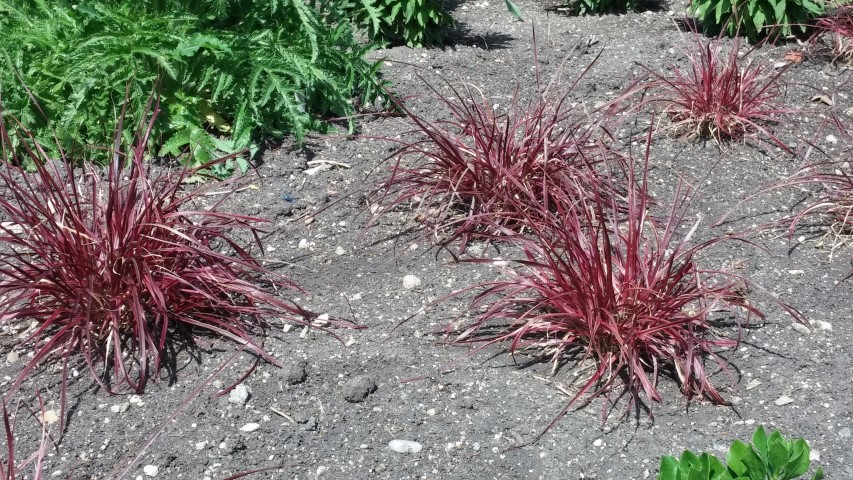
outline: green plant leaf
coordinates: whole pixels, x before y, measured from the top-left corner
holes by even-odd
[[[823,480],[824,476],[824,473],[822,468],[818,468],[817,472],[815,474],[812,478],[812,480]]]
[[[762,425],[759,427],[754,434],[752,439],[752,443],[755,448],[758,455],[762,462],[767,463],[768,453],[767,441],[767,437]]]
[[[825,8],[823,3],[819,2],[814,2],[810,0],[802,0],[802,5],[811,13],[816,16],[821,15],[825,12]]]
[[[184,132],[175,133],[166,141],[163,144],[159,151],[158,155],[163,156],[167,155],[174,156],[180,155],[183,151],[184,147],[190,143],[190,137],[188,133],[184,131]]]
[[[708,474],[695,467],[694,467],[689,470],[687,480],[708,480]]]
[[[726,460],[728,468],[732,476],[749,478],[749,480],[765,480],[765,468],[764,463],[755,452],[753,448],[743,442],[737,440],[732,443],[727,454]]]
[[[769,442],[768,459],[768,465],[771,478],[777,479],[785,466],[788,462],[789,458],[789,451],[786,447],[785,443],[781,441],[774,441]]]
[[[782,475],[779,480],[790,480],[798,477],[804,474],[808,470],[810,463],[809,455],[811,450],[803,439],[798,439],[791,444],[791,448],[789,452],[789,458],[782,470]]]
[[[783,24],[786,13],[787,7],[786,0],[778,0],[774,7],[775,19],[778,24]]]
[[[680,477],[677,476],[679,472],[679,462],[675,457],[666,455],[661,457],[661,463],[660,461],[658,480],[680,480]]]
[[[505,3],[508,10],[517,20],[522,21],[524,20],[522,14],[520,10],[515,3],[511,0],[505,0]]]

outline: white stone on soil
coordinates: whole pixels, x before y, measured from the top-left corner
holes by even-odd
[[[339,246],[337,246],[335,251],[336,255],[338,255],[340,256],[345,254],[346,252],[343,247]]]
[[[248,423],[241,427],[240,430],[244,432],[253,432],[259,429],[260,425],[257,423]]]
[[[13,364],[19,361],[20,356],[17,352],[13,351],[12,351],[7,354],[6,360],[8,364]]]
[[[798,322],[796,322],[792,324],[792,328],[796,331],[802,334],[807,335],[811,333],[811,331],[807,326],[802,324]]]
[[[130,403],[128,402],[124,402],[124,403],[113,405],[110,408],[111,412],[116,413],[122,413],[126,412],[129,408],[130,407]]]
[[[820,330],[828,331],[832,331],[833,329],[832,325],[828,322],[820,320],[813,320],[812,323],[817,326]]]
[[[407,275],[403,277],[403,287],[410,290],[415,288],[421,285],[421,280],[417,277],[413,275]]]
[[[147,465],[143,467],[143,471],[146,476],[153,477],[157,476],[159,469],[156,465]]]
[[[239,384],[233,389],[229,393],[228,399],[229,403],[235,404],[242,405],[246,403],[248,399],[250,394],[250,390],[247,386],[243,384]]]
[[[399,439],[394,439],[396,440],[391,440],[388,444],[388,448],[393,451],[399,453],[418,453],[422,451],[423,447],[419,442]]]
[[[774,401],[775,405],[780,406],[788,405],[789,404],[794,402],[795,400],[792,398],[786,395],[782,395]]]
[[[49,425],[55,423],[59,421],[59,417],[58,413],[54,410],[45,410],[42,416],[44,423]]]

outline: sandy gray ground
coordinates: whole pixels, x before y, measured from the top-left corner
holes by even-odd
[[[157,478],[216,479],[255,468],[282,466],[249,478],[375,478],[392,479],[488,478],[655,479],[660,455],[707,451],[722,455],[733,439],[748,439],[759,424],[808,441],[829,479],[853,478],[851,423],[853,333],[851,283],[837,283],[850,271],[849,245],[830,257],[828,248],[815,248],[822,231],[798,232],[793,241],[777,232],[752,237],[765,251],[729,244],[704,257],[708,268],[734,267],[803,312],[813,323],[810,332],[793,330],[792,321],[768,296],[755,292],[750,299],[767,313],[767,320],[746,331],[740,348],[725,355],[733,364],[734,382],[721,372],[712,377],[735,406],[724,407],[698,402],[688,406],[672,379],[661,380],[663,403],[653,405],[654,422],[642,414],[619,422],[620,410],[602,426],[600,402],[570,413],[536,443],[516,450],[511,447],[533,440],[569,400],[558,387],[570,387],[574,370],[565,368],[550,378],[548,365],[510,357],[494,347],[467,357],[468,349],[441,344],[443,327],[465,310],[467,298],[452,299],[415,316],[422,307],[456,289],[501,276],[500,267],[460,265],[416,233],[397,234],[414,225],[411,210],[399,209],[365,231],[371,213],[363,195],[388,173],[384,160],[396,146],[369,137],[395,135],[408,129],[400,118],[363,121],[360,139],[311,137],[304,150],[279,149],[266,154],[257,191],[240,192],[227,206],[234,211],[271,218],[275,226],[265,239],[267,259],[288,264],[279,270],[307,289],[298,300],[317,312],[354,319],[368,329],[335,331],[346,346],[325,333],[272,331],[264,346],[283,363],[283,369],[262,363],[244,383],[250,393],[245,405],[210,396],[239,377],[254,359],[241,356],[173,420],[136,462],[132,460],[163,420],[234,350],[230,343],[210,338],[196,361],[181,355],[175,379],[152,383],[142,397],[108,396],[94,388],[81,367],[79,380],[71,387],[68,430],[60,445],[49,450],[47,473],[60,478],[113,478],[126,463],[131,465],[127,478],[145,476],[143,466],[157,466]],[[400,95],[428,94],[421,77],[442,89],[441,77],[457,86],[470,82],[499,104],[508,102],[517,84],[527,93],[535,86],[531,25],[536,24],[542,78],[552,79],[563,58],[569,57],[563,78],[572,79],[603,49],[601,57],[571,96],[580,109],[611,98],[643,72],[636,61],[659,70],[674,62],[685,65],[682,49],[688,39],[673,24],[684,5],[666,5],[661,11],[591,18],[572,18],[546,12],[544,3],[520,0],[527,21],[514,23],[500,2],[463,1],[452,12],[461,24],[445,49],[416,50],[400,47],[375,53],[388,59],[384,72]],[[769,144],[737,143],[722,149],[660,134],[652,146],[650,180],[661,205],[666,206],[678,177],[702,188],[687,219],[704,216],[700,236],[711,236],[706,227],[758,187],[793,174],[801,160]],[[785,105],[802,110],[776,131],[792,147],[811,137],[824,116],[834,113],[851,126],[851,73],[811,56],[790,68],[784,78],[791,83]],[[780,217],[810,194],[806,191],[790,189],[764,195],[738,208],[725,228],[739,231]],[[41,388],[50,409],[58,409],[58,373],[48,367],[23,388],[25,393]],[[38,430],[25,414],[20,420],[19,456],[35,445]],[[754,52],[755,59],[774,64],[796,43]],[[420,442],[420,453],[397,454],[387,447],[394,438]],[[308,160],[327,160],[349,164],[307,175]],[[446,115],[432,101],[415,101],[416,109],[431,119]],[[19,371],[26,354],[1,368],[7,381]],[[809,102],[818,90],[835,99],[833,107]],[[404,288],[404,276],[415,275],[422,283],[413,289]],[[842,148],[821,137],[816,140],[831,153]],[[392,333],[394,324],[413,315],[412,319]],[[794,401],[780,406],[775,402],[785,395]],[[511,256],[512,249],[484,254]],[[319,210],[310,225],[304,220]]]

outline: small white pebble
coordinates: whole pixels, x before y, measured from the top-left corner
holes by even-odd
[[[261,426],[257,423],[247,423],[240,428],[241,431],[246,432],[253,432],[259,429],[260,427]]]
[[[340,256],[345,254],[346,252],[343,247],[339,246],[338,245],[335,251],[336,255],[338,255]]]
[[[807,326],[802,324],[803,323],[796,322],[792,324],[792,329],[802,334],[806,335],[811,333],[811,331]]]
[[[599,438],[599,439],[594,440],[593,445],[593,446],[598,447],[602,446],[603,442],[603,440]]]
[[[130,403],[128,402],[127,402],[119,404],[113,405],[110,407],[111,412],[116,413],[122,413],[126,412],[129,408],[130,407]]]
[[[793,398],[786,396],[788,395],[783,395],[774,401],[775,405],[780,406],[788,405],[789,404],[794,402],[795,401]]]
[[[415,288],[421,285],[421,280],[417,277],[413,275],[407,275],[403,277],[403,287],[410,290]]]
[[[6,360],[9,364],[13,364],[19,361],[20,356],[17,352],[13,351],[12,351],[7,354]]]
[[[43,412],[42,418],[45,424],[49,425],[55,423],[59,421],[59,417],[58,413],[54,410],[47,410]]]
[[[322,327],[328,326],[330,322],[330,315],[327,313],[318,316],[312,323],[313,326]]]
[[[831,134],[826,136],[826,140],[828,143],[835,144],[839,141],[837,139],[833,134],[832,136]]]
[[[245,404],[248,400],[250,396],[251,391],[245,384],[240,384],[235,387],[229,392],[228,401],[233,404],[241,405]]]
[[[813,320],[812,323],[816,325],[820,330],[828,331],[832,331],[833,329],[832,325],[828,322],[820,320]]]
[[[300,241],[298,244],[298,248],[301,249],[307,249],[309,246],[308,240],[304,238],[300,240]]]
[[[421,452],[423,448],[421,444],[415,441],[395,439],[396,440],[391,440],[388,444],[388,448],[393,451],[399,453],[417,453]]]
[[[153,477],[157,475],[159,471],[159,468],[155,465],[147,465],[143,467],[143,471],[146,476]]]

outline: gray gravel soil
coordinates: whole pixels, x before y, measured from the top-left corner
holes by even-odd
[[[734,439],[748,440],[759,425],[780,430],[787,437],[804,437],[812,447],[813,468],[823,466],[829,479],[853,479],[853,364],[853,303],[849,300],[853,281],[841,282],[851,269],[848,244],[829,254],[820,224],[809,226],[789,239],[783,230],[751,235],[758,248],[732,243],[718,245],[701,258],[707,268],[732,268],[803,312],[812,326],[793,328],[793,321],[768,294],[754,290],[749,299],[768,315],[745,331],[739,348],[722,354],[732,363],[730,375],[719,371],[711,377],[732,406],[686,401],[675,381],[664,376],[659,383],[664,402],[652,405],[653,421],[644,411],[621,418],[622,405],[603,423],[601,401],[570,412],[536,442],[513,449],[535,439],[565,406],[576,375],[571,363],[551,377],[549,365],[524,356],[510,357],[498,345],[477,352],[443,343],[444,326],[464,313],[470,294],[425,307],[456,289],[501,277],[502,268],[493,264],[459,264],[417,231],[412,208],[397,208],[367,227],[376,198],[366,195],[388,174],[387,158],[398,146],[375,137],[392,137],[411,128],[400,118],[365,118],[357,138],[311,136],[302,150],[285,146],[267,151],[253,183],[260,189],[235,193],[225,209],[273,220],[264,239],[268,264],[306,289],[294,297],[311,310],[357,321],[364,329],[334,329],[332,335],[299,327],[268,330],[263,346],[281,362],[281,368],[261,362],[232,394],[214,398],[215,393],[239,380],[255,359],[242,353],[192,399],[193,390],[233,354],[233,343],[203,336],[198,351],[177,352],[173,374],[150,383],[142,396],[110,395],[96,389],[82,363],[71,375],[65,437],[48,447],[45,474],[52,478],[113,479],[128,465],[127,478],[222,479],[239,472],[277,466],[247,478],[340,479],[546,478],[619,480],[656,478],[660,455],[707,451],[721,456]],[[601,56],[569,98],[581,109],[612,98],[642,73],[637,61],[657,70],[686,63],[682,50],[690,39],[674,22],[686,5],[667,4],[657,11],[598,17],[568,17],[547,10],[549,3],[517,0],[526,21],[515,22],[499,1],[456,1],[452,15],[460,22],[444,49],[390,48],[373,54],[387,60],[382,72],[400,96],[417,95],[412,107],[427,118],[447,118],[437,102],[429,100],[425,80],[444,92],[445,84],[475,86],[498,104],[507,104],[517,85],[523,94],[535,91],[532,25],[536,26],[540,73],[546,82],[558,74],[558,66],[569,57],[556,86],[571,82],[601,51]],[[794,174],[803,159],[766,142],[739,142],[719,147],[660,133],[651,148],[649,181],[660,206],[666,207],[679,178],[701,188],[685,220],[691,225],[701,215],[700,239],[777,220],[812,194],[809,189],[784,189],[738,203],[757,188]],[[783,103],[798,111],[774,129],[784,143],[795,147],[814,137],[818,124],[831,113],[853,127],[853,82],[850,71],[807,53],[803,62],[789,67],[782,78],[790,85]],[[49,365],[30,377],[22,389],[24,397],[40,389],[48,410],[59,410],[59,369]],[[36,448],[40,433],[38,422],[21,408],[16,431],[19,458]],[[0,377],[7,387],[28,357],[24,350],[8,356],[16,336],[4,335]],[[800,46],[793,43],[759,49],[750,56],[772,65]],[[515,251],[488,247],[481,254],[511,259]],[[844,147],[821,136],[815,142],[831,154]],[[709,224],[734,207],[728,223],[712,232]],[[650,118],[640,113],[631,133],[642,135]],[[819,92],[833,99],[832,106],[810,101]],[[643,153],[624,136],[625,148]]]

